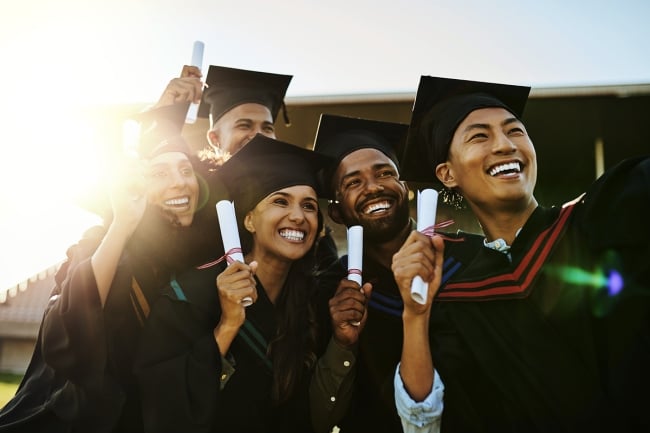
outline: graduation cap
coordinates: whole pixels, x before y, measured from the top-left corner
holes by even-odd
[[[150,159],[163,153],[176,151],[181,152],[189,156],[192,154],[189,146],[181,135],[182,130],[190,103],[178,103],[149,110],[135,114],[130,117],[140,123],[140,136],[137,147],[138,156],[145,159]]]
[[[240,217],[252,209],[265,197],[272,192],[285,188],[298,185],[307,185],[313,187],[318,195],[322,197],[323,189],[319,179],[319,171],[335,163],[332,158],[297,146],[257,134],[250,142],[223,164],[217,173],[228,190],[234,202],[237,213]]]
[[[211,126],[227,112],[237,106],[246,103],[257,103],[267,107],[270,111],[274,122],[281,107],[284,107],[284,98],[292,76],[246,70],[210,65],[205,82],[206,83],[198,113],[198,117],[209,118]],[[285,112],[285,123],[289,123]]]
[[[481,108],[500,107],[506,109],[518,118],[522,116],[531,87],[426,76],[421,76],[413,108],[405,150],[400,157],[403,179],[420,182],[428,182],[437,181],[435,174],[435,166],[447,160],[449,148],[455,131],[460,123],[473,111]]]
[[[408,128],[407,124],[389,122],[325,114],[321,114],[313,149],[317,152],[330,156],[335,159],[336,165],[324,172],[324,178],[329,186],[334,171],[343,158],[354,151],[367,148],[377,149],[388,157],[399,167],[397,152],[403,147]],[[327,198],[333,199],[333,191],[328,187]]]

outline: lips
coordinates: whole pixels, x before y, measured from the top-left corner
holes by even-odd
[[[487,170],[488,174],[493,177],[511,175],[520,173],[522,170],[522,164],[518,161],[511,161],[513,162],[502,163],[493,166]]]
[[[182,197],[177,197],[167,200],[164,202],[165,206],[169,207],[170,208],[181,208],[189,206],[190,200],[189,196],[184,196]]]
[[[357,212],[366,215],[373,215],[382,214],[386,212],[391,209],[396,201],[396,198],[385,193],[380,194],[382,195],[375,195],[369,196],[364,200],[357,206]]]
[[[279,235],[283,238],[290,241],[295,242],[301,242],[304,240],[306,233],[301,230],[284,228],[284,229],[279,230]]]

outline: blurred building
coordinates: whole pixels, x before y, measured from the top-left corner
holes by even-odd
[[[630,85],[600,86],[533,89],[524,114],[524,121],[536,148],[538,163],[538,184],[535,194],[540,204],[547,206],[562,204],[576,197],[605,170],[625,158],[650,153],[650,141],[646,130],[650,122],[650,84]],[[401,94],[333,96],[290,98],[286,101],[291,125],[284,125],[281,116],[278,120],[276,132],[279,139],[308,148],[312,146],[321,113],[361,117],[371,119],[408,123],[415,94]],[[0,371],[24,372],[31,355],[39,324],[53,284],[53,268],[15,286],[5,293],[0,289]],[[105,149],[108,153],[121,150],[121,120],[144,104],[95,109],[90,114],[97,124],[106,143],[112,143],[112,148]],[[445,230],[461,229],[476,232],[481,230],[469,211],[456,212],[439,204],[438,220],[454,219],[457,223]],[[206,144],[207,119],[200,119],[194,124],[185,126],[184,134],[193,147],[199,149]],[[345,229],[333,223],[326,217],[341,252],[345,252]],[[411,190],[427,186],[412,184]]]

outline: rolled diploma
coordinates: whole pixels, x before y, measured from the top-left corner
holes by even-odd
[[[426,189],[422,191],[418,191],[417,208],[417,231],[422,232],[435,224],[437,206],[438,192],[433,189]],[[422,304],[426,303],[428,288],[428,284],[417,274],[412,281],[411,292],[411,296],[414,301]]]
[[[202,68],[204,48],[204,43],[201,41],[195,41],[193,45],[193,49],[191,62],[191,66],[195,66],[200,69]],[[198,111],[199,104],[195,103],[191,103],[189,107],[185,122],[191,124],[195,123],[197,119]]]
[[[241,250],[241,248],[237,224],[233,202],[226,200],[221,200],[216,205],[216,209],[220,226],[221,233],[224,246],[224,250],[226,254],[234,248]],[[244,262],[243,255],[241,252],[231,253],[230,256],[233,260]]]
[[[227,200],[221,200],[216,205],[216,207],[224,248],[225,255],[226,254],[235,247],[240,252],[234,252],[228,256],[235,261],[244,262],[243,254],[241,252],[241,247],[236,218],[234,206],[232,202]],[[244,307],[248,306],[252,304],[252,298],[248,297],[244,297],[241,302]]]
[[[362,226],[357,225],[351,227],[347,230],[348,252],[348,270],[356,269],[361,273],[362,267],[363,235],[363,230]],[[347,279],[357,282],[360,285],[362,285],[362,274],[354,272],[352,273],[348,273]]]

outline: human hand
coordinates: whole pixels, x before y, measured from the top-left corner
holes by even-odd
[[[143,162],[137,159],[131,158],[125,158],[119,164],[118,169],[114,170],[114,176],[111,180],[110,185],[110,197],[113,215],[112,225],[124,229],[129,235],[134,231],[144,214],[147,205],[146,188],[144,177],[145,166]]]
[[[222,313],[221,318],[221,324],[232,328],[241,326],[244,322],[246,317],[245,312],[245,306],[242,300],[247,297],[251,298],[255,302],[257,298],[256,282],[254,276],[258,263],[254,261],[247,265],[241,262],[236,262],[232,263],[217,277],[216,281]]]
[[[403,300],[405,313],[422,314],[429,312],[433,299],[439,288],[441,280],[444,251],[444,243],[441,237],[437,236],[429,237],[414,230],[409,236],[398,252],[394,255],[391,267]],[[427,298],[424,304],[416,303],[411,296],[411,287],[413,279],[418,274],[428,285]]]
[[[372,290],[372,285],[366,282],[362,287],[356,282],[343,278],[340,282],[334,295],[329,302],[330,317],[331,317],[335,340],[345,348],[357,343],[360,334],[364,327],[367,320],[367,303],[370,297]]]
[[[184,102],[190,102],[199,103],[201,99],[203,84],[201,80],[202,75],[199,67],[184,65],[180,78],[173,78],[168,84],[158,101],[153,108],[158,108]]]

